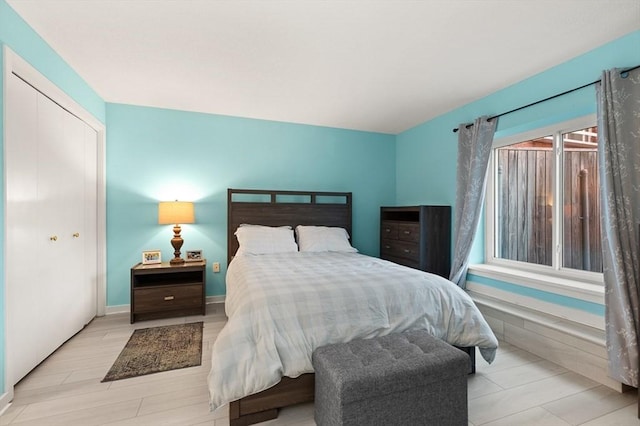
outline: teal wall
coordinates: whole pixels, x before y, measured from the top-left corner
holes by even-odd
[[[622,68],[640,65],[640,30],[605,45],[472,103],[431,120],[397,135],[396,144],[396,200],[398,204],[443,203],[455,206],[456,178],[457,135],[451,131],[460,124],[472,122],[478,116],[499,114],[598,80],[603,70],[617,67]],[[495,137],[500,138],[596,112],[595,85],[583,89],[500,118]],[[482,219],[472,253],[471,264],[484,262],[484,221]],[[507,287],[513,292],[527,291],[522,287]],[[572,305],[563,299],[556,299],[557,303],[564,306]],[[465,78],[462,71],[460,78]]]
[[[338,191],[353,191],[353,243],[362,253],[378,255],[379,206],[393,203],[395,188],[395,136],[312,126],[107,103],[107,200],[108,306],[129,304],[129,268],[140,260],[142,250],[161,249],[163,259],[173,258],[173,250],[170,244],[172,225],[157,225],[157,202],[176,199],[195,202],[196,224],[182,226],[183,250],[201,249],[208,261],[207,280],[207,295],[223,295],[226,266],[226,188]],[[221,272],[214,274],[210,266],[212,262],[221,262]]]
[[[6,45],[54,83],[99,120],[105,123],[105,103],[54,50],[25,23],[4,0],[0,0],[0,50]],[[5,323],[4,300],[5,288],[4,273],[0,273],[0,394],[5,391]],[[4,141],[3,120],[0,120],[0,177],[3,181],[0,187],[0,241],[4,242],[4,178],[3,163]],[[2,72],[0,72],[0,117],[3,117],[4,95],[2,91],[4,85]],[[4,244],[0,244],[0,271],[4,271]],[[4,62],[0,56],[0,70],[3,70]]]

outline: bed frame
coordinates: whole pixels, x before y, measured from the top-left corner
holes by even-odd
[[[352,192],[325,192],[228,189],[227,261],[231,262],[239,246],[234,233],[238,226],[243,223],[270,226],[283,226],[288,225],[295,229],[297,225],[335,226],[345,228],[352,237]],[[230,403],[229,408],[230,426],[244,426],[276,418],[279,408],[300,403],[314,401],[314,374],[310,373],[294,379],[285,377],[276,385],[271,388]]]
[[[242,223],[271,226],[285,226],[310,225],[343,227],[352,237],[352,192],[322,192],[234,189],[228,189],[228,217],[227,240],[228,264],[232,260],[239,246],[235,234],[237,227]],[[314,400],[314,373],[308,373],[295,378],[283,377],[278,384],[264,391],[234,401],[229,404],[229,412],[230,426],[244,426],[277,418],[279,408]],[[470,373],[475,373],[475,347],[461,348],[470,355]]]
[[[295,229],[296,225],[305,225],[332,226],[345,228],[352,238],[352,192],[322,192],[232,189],[228,189],[228,217],[227,240],[228,264],[232,259],[239,247],[235,231],[240,224],[250,224],[272,226],[284,226],[288,225]]]

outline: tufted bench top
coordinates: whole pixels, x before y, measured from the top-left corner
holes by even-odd
[[[404,333],[395,333],[371,339],[360,339],[349,342],[325,346],[317,349],[313,354],[313,364],[316,371],[320,370],[327,375],[328,382],[334,387],[333,391],[338,393],[343,403],[379,395],[401,392],[411,388],[423,387],[433,382],[441,382],[461,374],[465,375],[469,364],[468,354],[421,330],[416,330]]]

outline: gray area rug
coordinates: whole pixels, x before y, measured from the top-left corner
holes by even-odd
[[[203,322],[192,323],[148,328],[135,330],[128,342],[102,381],[103,382],[118,380],[165,371],[201,365],[202,351],[202,336]]]

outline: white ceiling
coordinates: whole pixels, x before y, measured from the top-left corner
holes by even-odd
[[[70,64],[105,101],[396,134],[432,118],[497,91],[640,28],[640,0],[338,0],[7,0],[8,4]]]

